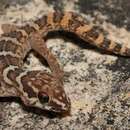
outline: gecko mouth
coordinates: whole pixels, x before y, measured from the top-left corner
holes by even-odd
[[[60,107],[59,108],[57,107],[53,107],[48,111],[51,111],[55,113],[63,114],[66,113],[70,113],[71,108],[70,110],[70,108],[66,108],[64,109]]]
[[[70,100],[65,100],[65,102],[61,102],[55,99],[54,99],[50,102],[51,110],[51,111],[59,113],[63,113],[70,112],[71,108],[71,105]]]

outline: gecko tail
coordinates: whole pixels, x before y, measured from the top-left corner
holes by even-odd
[[[128,56],[129,58],[130,54],[130,49],[128,45],[129,44],[122,43],[118,43],[108,39],[104,37],[103,41],[101,42],[103,43],[97,44],[95,43],[97,46],[98,47],[104,50],[106,50],[115,54],[117,54],[123,56]]]
[[[71,32],[75,34],[88,43],[89,43],[97,47],[110,52],[123,56],[130,56],[130,48],[128,45],[128,44],[123,43],[123,44],[113,41],[107,38],[106,34],[108,33],[103,29],[103,28],[91,23],[85,18],[78,14],[73,12],[54,12],[50,13],[47,13],[49,14],[42,17],[35,21],[33,22],[39,26],[39,28],[44,35],[46,29],[46,33],[47,32],[55,30],[63,30]]]

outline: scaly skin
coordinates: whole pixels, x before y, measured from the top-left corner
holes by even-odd
[[[46,15],[35,21],[22,26],[18,26],[6,24],[2,25],[3,33],[0,39],[0,83],[1,87],[0,93],[0,97],[9,96],[17,96],[21,98],[23,102],[26,106],[31,106],[40,108],[44,110],[48,110],[50,111],[62,113],[63,112],[70,111],[70,102],[64,91],[63,86],[62,77],[63,79],[63,72],[58,63],[56,59],[46,46],[44,39],[49,31],[54,31],[61,30],[71,32],[75,34],[88,43],[88,42],[93,45],[97,46],[98,48],[102,48],[113,53],[125,56],[130,56],[130,49],[124,44],[117,43],[106,38],[103,30],[96,26],[88,23],[84,18],[77,14],[72,12],[64,12],[66,13],[58,12],[53,12]],[[31,49],[35,50],[37,52],[46,59],[52,71],[52,76],[42,71],[30,71],[22,68],[24,59],[27,54]]]

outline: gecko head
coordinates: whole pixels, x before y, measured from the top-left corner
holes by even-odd
[[[52,85],[48,85],[49,88],[45,88],[44,85],[40,91],[39,90],[38,97],[39,103],[41,104],[41,108],[46,110],[51,111],[58,113],[61,113],[70,111],[70,101],[68,97],[67,97],[65,92],[63,88],[61,87],[63,86],[58,85],[60,84],[55,82],[57,81],[53,81],[53,84]],[[54,86],[54,90],[53,88]]]
[[[29,102],[30,103],[26,105],[30,106],[40,108],[40,109],[49,111],[57,113],[69,113],[70,111],[70,106],[71,106],[69,98],[66,95],[65,91],[64,91],[62,82],[61,82],[55,78],[51,75],[47,74],[44,72],[45,73],[40,73],[36,75],[32,78],[27,78],[27,80],[23,81],[24,85],[25,86],[27,86],[26,88],[31,88],[32,90],[26,91],[28,98]],[[33,91],[34,94],[31,94],[31,91]],[[23,80],[26,79],[25,77]]]

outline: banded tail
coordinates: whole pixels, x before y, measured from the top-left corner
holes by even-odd
[[[103,49],[114,53],[117,54],[124,56],[130,56],[130,49],[127,44],[123,43],[125,44],[115,42],[107,38],[105,34],[105,31],[99,27],[95,25],[90,24],[87,20],[80,15],[76,14],[78,13],[68,12],[63,13],[61,12],[55,12],[51,13],[47,14],[49,15],[45,15],[39,19],[33,22],[38,25],[39,29],[40,32],[44,35],[50,31],[61,30],[71,32],[75,34],[85,41],[93,45]]]

